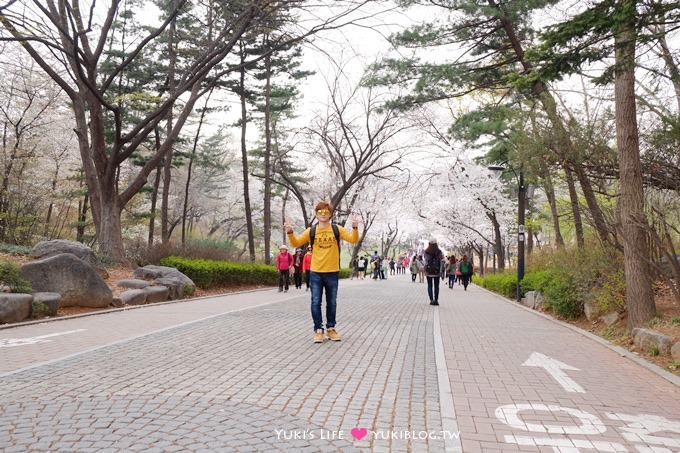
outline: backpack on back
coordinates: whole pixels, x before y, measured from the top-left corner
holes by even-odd
[[[433,256],[428,259],[428,260],[425,266],[425,273],[429,275],[437,275],[440,273],[440,269],[441,261],[440,256]]]
[[[461,261],[459,268],[461,273],[465,275],[470,273],[470,266],[469,262],[463,261]]]

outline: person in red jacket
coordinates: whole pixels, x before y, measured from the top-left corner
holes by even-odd
[[[280,252],[276,259],[276,263],[279,274],[279,292],[287,292],[289,288],[290,273],[290,269],[294,264],[294,259],[293,255],[289,253],[288,248],[285,244],[280,246]]]
[[[303,259],[303,266],[302,268],[305,275],[306,291],[309,291],[310,287],[310,276],[312,257],[312,250],[311,246],[309,246],[305,255]]]

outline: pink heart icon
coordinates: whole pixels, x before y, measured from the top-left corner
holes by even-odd
[[[367,428],[354,428],[351,430],[351,434],[356,440],[360,440],[367,435]]]

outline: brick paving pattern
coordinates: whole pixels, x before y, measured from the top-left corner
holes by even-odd
[[[428,306],[425,285],[401,276],[382,281],[341,282],[337,325],[344,341],[313,344],[308,292],[292,290],[287,294],[262,291],[0,330],[0,452],[240,451],[507,452],[573,452],[584,451],[680,452],[680,388],[594,340],[478,288],[441,288],[440,307]],[[73,332],[49,338],[50,342],[2,348],[2,342],[61,332]],[[541,366],[523,365],[531,358]]]

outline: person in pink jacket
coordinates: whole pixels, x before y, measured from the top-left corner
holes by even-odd
[[[289,288],[290,270],[294,264],[294,259],[293,255],[289,253],[288,248],[285,244],[280,246],[279,253],[276,258],[276,263],[277,269],[279,273],[279,292],[287,292]]]

